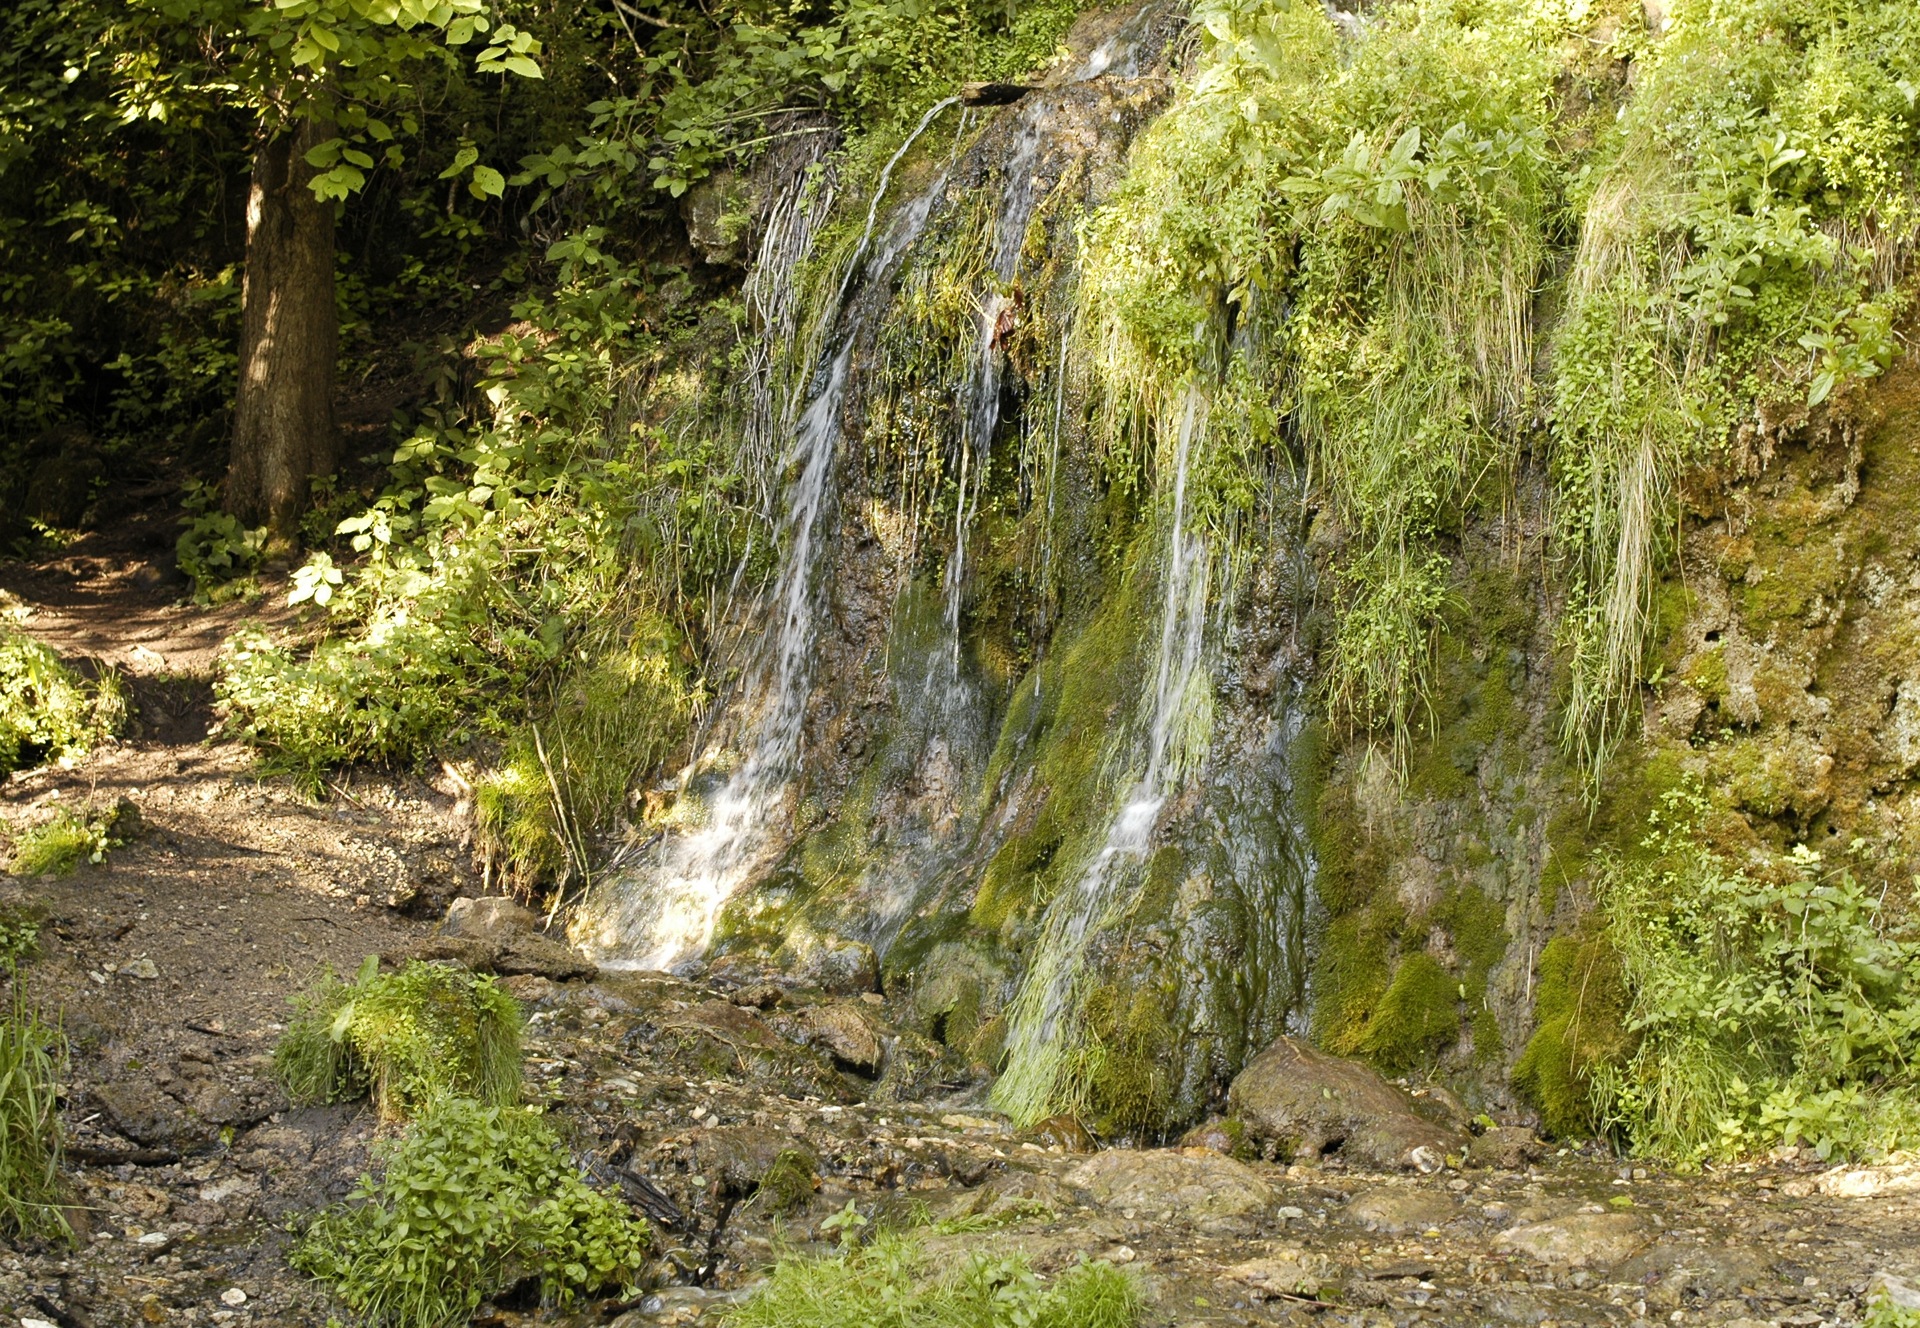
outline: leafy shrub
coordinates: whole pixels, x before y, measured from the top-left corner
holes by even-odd
[[[0,627],[0,774],[49,760],[71,764],[117,731],[126,720],[127,700],[125,687],[118,674],[108,670],[96,681],[86,681],[66,666],[52,649],[22,633]]]
[[[618,1200],[588,1188],[547,1124],[521,1109],[447,1097],[438,1101],[384,1151],[377,1172],[364,1177],[348,1201],[316,1219],[289,1258],[295,1268],[330,1284],[348,1307],[378,1328],[443,1328],[465,1322],[482,1299],[533,1278],[543,1298],[568,1305],[579,1295],[634,1285],[645,1259],[650,1230]]]
[[[49,820],[24,831],[17,837],[8,869],[14,876],[69,875],[84,861],[98,865],[105,861],[107,854],[124,843],[120,835],[124,813],[119,806],[102,811],[62,807]]]
[[[1688,1163],[1783,1143],[1811,1145],[1823,1157],[1883,1152],[1920,1141],[1920,1073],[1920,937],[1888,918],[1881,897],[1802,847],[1771,877],[1735,868],[1702,843],[1696,830],[1707,806],[1695,791],[1668,793],[1644,843],[1645,859],[1607,865],[1597,893],[1631,1000],[1624,1025],[1635,1041],[1622,1055],[1592,1068],[1592,1089],[1600,1117],[1640,1152]]]
[[[383,1119],[416,1116],[442,1097],[459,1096],[502,1107],[517,1104],[520,1086],[520,1013],[516,1002],[488,977],[451,965],[411,961],[395,972],[380,973],[378,956],[369,956],[352,982],[342,982],[328,969],[294,1003],[294,1014],[274,1053],[276,1069],[294,1100],[312,1103],[346,1100],[370,1093]]]
[[[57,1093],[65,1058],[65,1043],[58,1030],[45,1024],[28,1004],[16,977],[11,1009],[0,1023],[0,1231],[16,1237],[32,1236],[69,1241],[73,1235],[61,1207],[60,1148]],[[21,947],[11,946],[5,968],[13,974]]]
[[[867,1244],[831,1257],[782,1257],[763,1286],[722,1320],[727,1328],[1132,1328],[1141,1314],[1142,1294],[1134,1278],[1104,1261],[1081,1264],[1044,1284],[1018,1255],[998,1256],[976,1253],[942,1276],[922,1243],[911,1235],[883,1232]]]
[[[265,558],[267,528],[246,528],[236,517],[218,508],[216,491],[203,483],[190,484],[183,501],[182,532],[176,542],[176,566],[192,581],[196,603],[212,604],[244,594],[251,584],[242,580],[258,570]]]

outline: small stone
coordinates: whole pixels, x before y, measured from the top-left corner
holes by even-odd
[[[123,965],[119,970],[121,974],[145,980],[156,980],[159,976],[159,972],[152,958],[143,957]]]
[[[1424,1231],[1444,1225],[1460,1214],[1453,1200],[1441,1195],[1421,1190],[1380,1187],[1362,1192],[1347,1207],[1345,1217],[1369,1230],[1398,1235]]]
[[[21,1328],[58,1328],[58,1326],[46,1320],[28,1317],[19,1320]]]
[[[1065,1153],[1083,1154],[1095,1152],[1095,1140],[1078,1119],[1069,1114],[1059,1114],[1040,1121],[1024,1133],[1025,1138],[1046,1147],[1057,1147]]]
[[[237,1287],[232,1287],[222,1292],[220,1298],[222,1303],[232,1308],[236,1308],[246,1303],[248,1297],[245,1291]]]

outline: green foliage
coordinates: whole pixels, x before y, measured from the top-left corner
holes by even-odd
[[[1223,530],[1249,461],[1284,438],[1304,451],[1347,552],[1336,588],[1340,614],[1326,684],[1337,717],[1390,733],[1400,751],[1428,683],[1433,637],[1449,597],[1446,557],[1433,548],[1509,466],[1532,407],[1531,305],[1560,182],[1550,132],[1568,16],[1553,6],[1395,3],[1369,15],[1366,41],[1344,49],[1329,18],[1312,6],[1253,2],[1203,6],[1204,56],[1187,94],[1142,137],[1125,185],[1086,226],[1087,272],[1082,288],[1092,351],[1116,441],[1147,436],[1189,381],[1213,394],[1211,428],[1246,438],[1238,461],[1205,472]]]
[[[973,1254],[943,1276],[923,1242],[911,1235],[883,1232],[869,1242],[832,1257],[785,1256],[775,1265],[767,1282],[722,1319],[727,1328],[1130,1328],[1139,1321],[1143,1300],[1136,1280],[1105,1262],[1082,1263],[1044,1284],[1018,1255]]]
[[[488,977],[451,965],[411,961],[397,971],[381,974],[377,956],[370,956],[352,982],[343,982],[325,969],[308,991],[294,999],[292,1018],[275,1051],[275,1069],[295,1101],[319,1103],[351,1099],[370,1093],[383,1119],[414,1117],[444,1097],[458,1096],[497,1106],[515,1106],[520,1094],[520,1014],[517,1004]]]
[[[68,876],[83,862],[102,864],[110,851],[123,845],[122,811],[118,806],[102,810],[60,807],[52,817],[18,834],[7,870],[17,877]]]
[[[1605,863],[1597,897],[1632,1001],[1623,1025],[1635,1040],[1629,1050],[1591,1068],[1592,1099],[1604,1123],[1642,1153],[1684,1162],[1735,1155],[1782,1143],[1805,1143],[1825,1157],[1879,1153],[1910,1145],[1920,1134],[1913,1065],[1920,1048],[1920,939],[1888,917],[1882,896],[1803,848],[1765,877],[1733,866],[1702,842],[1697,826],[1707,807],[1697,792],[1685,788],[1669,793],[1651,820],[1642,858]]]
[[[125,687],[118,674],[107,670],[95,681],[84,680],[64,664],[53,650],[23,633],[0,626],[0,773],[51,761],[69,765],[118,731],[126,720],[127,702]]]
[[[1597,772],[1628,713],[1621,703],[1640,679],[1652,622],[1654,584],[1672,542],[1675,484],[1684,467],[1723,454],[1731,432],[1765,402],[1821,404],[1846,384],[1879,375],[1893,356],[1892,320],[1905,301],[1892,284],[1916,233],[1914,78],[1920,71],[1907,5],[1871,2],[1838,9],[1783,0],[1676,5],[1667,35],[1636,50],[1634,90],[1573,192],[1584,219],[1552,359],[1554,474],[1570,599],[1561,637],[1573,661],[1573,691],[1565,719],[1568,740]]]
[[[376,1328],[446,1328],[466,1321],[481,1300],[531,1278],[544,1299],[568,1306],[581,1295],[635,1286],[644,1263],[651,1233],[619,1198],[588,1189],[550,1127],[518,1107],[481,1104],[458,1097],[440,1099],[382,1152],[377,1172],[364,1177],[347,1201],[317,1217],[289,1257],[295,1268],[330,1284],[342,1302]]]
[[[214,604],[250,589],[250,583],[243,580],[259,569],[265,555],[266,527],[246,529],[236,517],[217,508],[217,494],[209,485],[191,484],[183,500],[182,532],[176,543],[176,566],[192,581],[196,603]]]
[[[63,1189],[59,1173],[61,1154],[58,1108],[59,1085],[66,1067],[65,1041],[58,1029],[47,1025],[27,1002],[17,970],[21,931],[9,930],[5,966],[12,985],[11,1007],[0,1022],[0,1231],[10,1236],[70,1241],[73,1234],[62,1209]]]

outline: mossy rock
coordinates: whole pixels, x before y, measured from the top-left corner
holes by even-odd
[[[1401,1072],[1434,1057],[1458,1040],[1460,1028],[1461,983],[1425,951],[1403,957],[1395,970],[1392,981],[1371,1014],[1359,1048],[1367,1058],[1383,1068]]]
[[[1555,937],[1540,955],[1536,1008],[1537,1028],[1512,1072],[1515,1091],[1538,1110],[1546,1133],[1563,1137],[1589,1135],[1599,1127],[1589,1086],[1595,1069],[1622,1060],[1631,1049],[1632,1037],[1625,1025],[1631,1002],[1617,953],[1602,935]]]

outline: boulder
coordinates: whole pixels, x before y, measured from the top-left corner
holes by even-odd
[[[1443,1166],[1446,1155],[1464,1149],[1466,1134],[1417,1115],[1411,1098],[1363,1063],[1328,1055],[1297,1039],[1283,1036],[1246,1066],[1229,1087],[1229,1101],[1233,1115],[1245,1128],[1250,1142],[1287,1157],[1337,1154],[1360,1165],[1391,1169],[1434,1171]]]
[[[1067,1173],[1065,1182],[1089,1193],[1100,1205],[1134,1211],[1143,1218],[1183,1220],[1202,1229],[1243,1229],[1254,1225],[1275,1200],[1273,1188],[1248,1166],[1208,1150],[1140,1150],[1116,1149],[1096,1154]]]
[[[884,1057],[885,1047],[878,1029],[861,1008],[849,1003],[832,1003],[807,1009],[800,1015],[799,1022],[803,1041],[828,1053],[836,1063],[863,1075],[877,1074]]]
[[[217,1128],[145,1080],[101,1084],[92,1090],[93,1097],[116,1132],[142,1147],[188,1154],[212,1146]]]
[[[832,995],[853,996],[879,991],[880,970],[876,952],[864,943],[828,933],[800,929],[789,940],[781,956],[794,979]]]
[[[1520,1253],[1539,1262],[1572,1268],[1607,1269],[1625,1261],[1650,1242],[1649,1230],[1640,1217],[1630,1213],[1577,1213],[1565,1217],[1511,1228],[1494,1237],[1494,1246]]]
[[[540,918],[530,910],[507,897],[457,898],[449,905],[441,934],[447,937],[477,940],[504,945],[518,938],[536,933],[542,924]]]
[[[1451,1198],[1435,1192],[1408,1188],[1378,1187],[1363,1191],[1352,1199],[1344,1212],[1347,1219],[1369,1230],[1395,1235],[1422,1232],[1445,1225],[1460,1215],[1460,1209]]]
[[[789,1206],[802,1189],[810,1195],[818,1173],[818,1158],[804,1142],[780,1131],[754,1125],[714,1126],[695,1131],[689,1139],[691,1160],[697,1172],[718,1182],[723,1193],[738,1197],[750,1196],[765,1183],[776,1192],[777,1206]]]
[[[594,979],[598,974],[597,966],[563,943],[538,934],[516,936],[503,947],[493,962],[493,970],[503,976],[537,976],[556,982]]]

